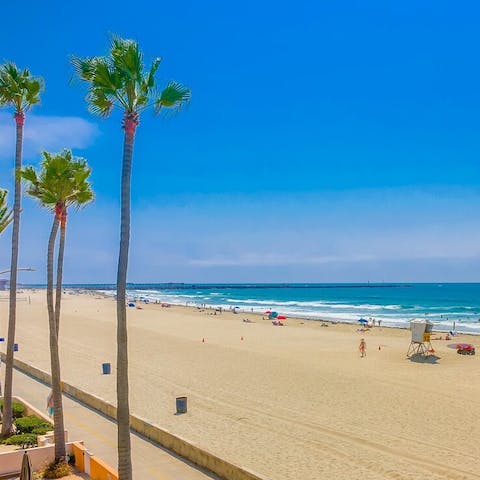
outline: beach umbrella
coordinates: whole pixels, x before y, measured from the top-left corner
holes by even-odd
[[[272,313],[271,310],[268,310],[264,312],[264,315],[267,315]]]
[[[271,313],[270,311],[269,318],[276,318],[278,317],[278,313],[274,311],[272,311]]]
[[[279,320],[286,320],[287,318],[286,316],[282,315],[278,315],[276,318]]]
[[[364,324],[368,323],[368,320],[364,319],[365,318],[361,318],[357,321],[360,323]]]
[[[33,480],[33,475],[31,463],[28,455],[26,451],[25,451],[23,456],[22,461],[20,476],[20,480]]]

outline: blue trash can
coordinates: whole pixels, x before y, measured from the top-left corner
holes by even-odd
[[[179,414],[187,413],[187,397],[185,396],[181,397],[177,397],[176,400],[176,413]]]
[[[18,345],[16,342],[14,345],[13,351],[14,349],[14,352],[18,351]]]
[[[110,374],[111,372],[111,364],[109,363],[103,363],[102,366],[102,370],[103,374]]]

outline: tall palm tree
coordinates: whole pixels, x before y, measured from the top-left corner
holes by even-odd
[[[3,420],[1,436],[9,436],[12,431],[12,392],[13,370],[13,352],[15,336],[16,314],[17,271],[18,265],[19,234],[21,203],[21,186],[18,174],[21,168],[22,158],[23,133],[25,114],[32,106],[40,102],[40,93],[43,88],[43,81],[38,77],[33,77],[27,69],[21,70],[13,63],[9,62],[0,66],[0,106],[13,107],[16,126],[15,182],[14,195],[12,241],[10,276],[9,315],[4,392]]]
[[[41,164],[41,170],[37,173],[33,167],[26,167],[21,172],[21,176],[27,183],[26,193],[39,201],[41,206],[51,210],[54,216],[47,252],[47,303],[49,322],[49,330],[51,361],[52,387],[54,415],[55,462],[64,461],[66,453],[65,446],[63,412],[60,367],[58,341],[61,299],[63,262],[67,213],[68,207],[73,206],[79,208],[93,200],[93,193],[88,178],[91,172],[85,160],[73,157],[71,151],[65,150],[58,154],[43,153],[43,160]],[[57,279],[55,307],[53,297],[54,248],[59,225],[60,227],[60,239],[59,254],[57,264]]]
[[[12,212],[9,208],[7,204],[7,194],[8,194],[7,190],[0,189],[0,234],[4,233],[3,232],[11,222],[13,218],[12,216]],[[0,380],[0,396],[2,395],[1,382]],[[2,418],[2,414],[0,411],[0,419]]]
[[[124,131],[121,189],[121,210],[120,243],[117,274],[117,414],[118,436],[118,464],[119,480],[132,480],[129,411],[129,399],[126,309],[126,286],[130,231],[130,198],[131,178],[134,138],[141,112],[152,106],[157,114],[164,108],[180,109],[190,98],[190,90],[175,81],[170,81],[162,91],[158,92],[155,76],[161,60],[157,57],[152,63],[149,70],[144,69],[143,55],[136,41],[112,37],[109,54],[103,57],[83,58],[73,57],[72,63],[81,80],[88,82],[88,93],[86,98],[90,112],[103,117],[108,117],[115,106],[123,112],[122,127]]]
[[[13,220],[12,213],[7,204],[7,199],[8,191],[6,190],[0,189],[0,235],[4,231],[11,222]]]

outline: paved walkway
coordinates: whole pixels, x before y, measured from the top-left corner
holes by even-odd
[[[87,449],[115,468],[117,464],[117,433],[116,424],[93,410],[63,395],[64,415],[65,427],[68,431],[70,440],[83,440]],[[212,474],[206,473],[177,456],[132,433],[132,458],[133,478],[145,480],[196,480],[219,479]],[[14,369],[14,382],[13,386],[14,394],[23,398],[41,411],[46,411],[46,399],[50,391],[49,387]]]

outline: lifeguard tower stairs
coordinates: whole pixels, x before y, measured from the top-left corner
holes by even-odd
[[[407,357],[409,358],[416,355],[427,356],[435,352],[434,351],[430,340],[433,327],[433,323],[425,319],[417,319],[410,322],[411,340],[407,353]]]

